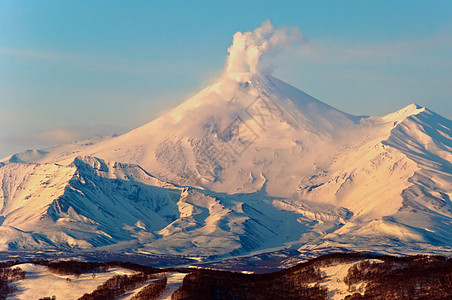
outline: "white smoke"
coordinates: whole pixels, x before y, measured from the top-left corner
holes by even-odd
[[[265,20],[261,25],[252,32],[238,32],[234,34],[232,44],[228,50],[229,54],[226,70],[227,73],[244,72],[258,73],[269,72],[269,71],[258,65],[263,55],[273,54],[283,47],[301,39],[301,35],[297,27],[289,29],[288,28],[276,29],[273,25],[270,20]]]

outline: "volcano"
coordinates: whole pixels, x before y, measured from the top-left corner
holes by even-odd
[[[217,81],[177,107],[151,122],[120,136],[73,143],[41,150],[31,150],[7,157],[0,162],[0,249],[4,251],[41,249],[68,251],[102,249],[143,253],[217,257],[240,255],[277,248],[288,248],[310,251],[336,248],[384,253],[450,253],[452,242],[450,231],[452,224],[452,121],[414,103],[384,117],[354,116],[340,111],[261,71],[247,60],[248,69],[230,67],[232,62],[257,45],[257,36],[265,42],[281,32],[269,29],[267,24],[258,32],[235,35],[227,70]],[[247,41],[239,52],[234,45],[243,40]]]

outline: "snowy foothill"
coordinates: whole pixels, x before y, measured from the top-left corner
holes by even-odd
[[[8,299],[37,299],[54,296],[58,299],[63,299],[67,300],[79,298],[85,294],[91,293],[98,287],[114,276],[121,275],[132,275],[138,272],[127,269],[118,267],[111,268],[103,272],[95,272],[83,273],[79,275],[62,275],[51,272],[46,266],[29,263],[25,263],[14,266],[26,272],[25,278],[14,282],[16,288],[16,292],[8,297]],[[165,273],[159,273],[157,277],[144,282],[136,288],[128,291],[118,299],[130,299],[140,292],[146,286],[156,280],[167,277],[167,284],[162,294],[158,299],[161,300],[171,299],[171,295],[181,286],[186,273],[171,272]]]
[[[9,299],[40,299],[40,298],[56,296],[56,299],[78,299],[86,293],[90,293],[107,280],[116,275],[130,275],[135,272],[122,268],[113,268],[105,272],[89,273],[79,275],[61,275],[50,272],[46,266],[27,263],[16,265],[26,273],[25,279],[18,281],[14,283],[18,290]]]

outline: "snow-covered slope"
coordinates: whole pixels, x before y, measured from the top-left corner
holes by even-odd
[[[88,141],[41,150],[34,150],[10,156],[0,162],[0,208],[0,239],[2,249],[53,248],[61,249],[102,247],[133,248],[144,253],[168,253],[198,256],[235,255],[275,247],[293,246],[304,250],[334,247],[385,252],[436,252],[449,251],[452,241],[449,229],[452,224],[452,122],[427,109],[413,104],[384,117],[356,117],[342,112],[265,73],[254,71],[239,71],[227,72],[216,82],[158,119],[118,137]]]
[[[159,178],[184,185],[200,186],[219,192],[233,193],[242,192],[254,192],[260,189],[267,177],[267,193],[276,196],[290,196],[297,185],[301,174],[310,174],[314,169],[329,163],[336,147],[340,147],[351,139],[360,138],[348,133],[352,130],[361,130],[358,125],[359,119],[341,112],[270,76],[246,73],[225,74],[217,83],[208,87],[170,112],[153,121],[122,136],[71,151],[62,147],[43,152],[39,155],[30,156],[29,161],[26,154],[15,155],[12,161],[17,162],[17,158],[29,162],[57,162],[63,164],[70,164],[75,156],[83,154],[90,155],[113,161],[137,164]],[[294,157],[303,157],[303,163],[293,164]]]
[[[65,250],[90,249],[95,248],[125,250],[133,249],[141,253],[182,254],[196,256],[229,255],[242,254],[254,250],[276,247],[297,239],[300,233],[308,231],[316,225],[308,218],[301,218],[288,211],[278,211],[273,205],[274,199],[261,190],[255,193],[229,195],[187,187],[180,187],[158,180],[136,165],[109,162],[93,157],[77,157],[68,167],[52,163],[36,164],[10,163],[0,168],[1,179],[5,183],[0,195],[3,200],[0,240],[1,250],[53,249]],[[306,214],[319,213],[329,217],[329,226],[335,226],[347,215],[346,211],[320,207],[314,211],[306,210]]]
[[[0,169],[2,206],[1,249],[53,248],[58,249],[105,247],[120,249],[134,248],[143,253],[167,253],[197,256],[234,255],[263,249],[293,245],[304,249],[339,247],[361,250],[392,251],[386,247],[391,245],[393,252],[416,251],[427,252],[448,251],[452,238],[448,232],[452,219],[450,196],[452,192],[451,167],[451,121],[414,104],[385,117],[355,117],[342,113],[271,77],[239,75],[234,74],[211,86],[167,115],[122,136],[82,146],[70,154],[64,147],[11,156]],[[278,114],[268,108],[271,104]],[[251,107],[257,111],[250,114]],[[249,133],[257,135],[250,139]]]
[[[416,105],[411,105],[384,118],[368,118],[374,123],[374,127],[382,127],[388,133],[349,151],[334,162],[329,170],[307,181],[300,189],[300,197],[314,201],[324,201],[346,207],[355,214],[341,229],[325,236],[321,246],[342,246],[365,250],[371,243],[373,249],[379,249],[383,251],[387,248],[401,252],[407,244],[416,249],[434,249],[438,246],[449,249],[452,244],[451,236],[449,232],[452,220],[450,196],[452,191],[452,181],[450,164],[451,158],[450,146],[452,141],[449,135],[452,122]]]
[[[17,267],[26,272],[25,278],[16,282],[15,286],[18,290],[7,298],[10,299],[41,299],[46,297],[50,298],[54,295],[56,299],[77,299],[81,297],[86,293],[91,293],[100,285],[114,276],[121,275],[131,275],[135,273],[131,270],[120,268],[113,268],[104,272],[82,274],[77,276],[73,275],[62,275],[50,272],[47,267],[28,263],[16,265]]]
[[[173,193],[179,195],[177,189],[150,176],[139,167],[115,163],[108,165],[103,161],[92,157],[75,158],[73,163],[67,166],[62,166],[55,164],[21,164],[11,163],[1,168],[0,177],[4,183],[1,191],[3,223],[0,229],[2,248],[44,247],[48,248],[89,247],[115,243],[131,235],[139,238],[148,234],[145,230],[159,230],[178,216],[176,206],[168,197]]]

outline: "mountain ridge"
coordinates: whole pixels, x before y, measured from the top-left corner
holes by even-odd
[[[382,251],[384,247],[375,245],[379,240],[396,251],[447,252],[452,243],[443,224],[452,224],[448,166],[441,170],[441,161],[448,159],[450,121],[414,103],[385,117],[355,117],[338,111],[271,77],[249,76],[247,81],[231,79],[214,84],[190,99],[199,106],[183,104],[169,113],[183,125],[181,131],[163,130],[164,116],[120,137],[101,139],[96,143],[83,142],[57,148],[33,151],[11,156],[1,168],[3,205],[2,209],[1,242],[3,250],[50,249],[118,249],[140,253],[165,253],[213,257],[241,255],[276,247],[296,247],[301,251],[334,247]],[[176,177],[162,175],[132,162],[147,156],[139,144],[153,142],[155,158],[151,162],[166,162]],[[227,168],[239,167],[235,176],[246,179],[233,189],[223,189],[221,185],[237,179],[222,175],[225,169],[219,162],[218,149],[227,149],[233,156]],[[206,102],[210,105],[213,90],[215,110],[209,107],[205,111],[223,114],[222,105],[228,105],[226,120],[241,121],[237,130],[209,113],[185,117],[181,112],[196,111]],[[260,134],[238,154],[240,143],[233,145],[242,129]],[[438,158],[425,172],[422,153],[427,149]],[[11,176],[17,178],[16,189],[23,186],[28,191],[15,194],[8,191],[6,182],[13,186]],[[300,154],[304,155],[301,161],[309,166],[289,171],[294,164],[290,162]],[[280,172],[299,174],[296,184],[289,185]],[[440,147],[429,147],[425,135],[436,136]],[[196,125],[192,135],[187,137],[187,122]],[[239,91],[228,90],[228,95],[217,94],[231,85]],[[52,196],[44,202],[37,200],[48,192]],[[285,165],[273,174],[272,164]],[[330,117],[317,116],[325,107]],[[208,157],[210,164],[199,165],[199,160]],[[425,183],[426,171],[431,173],[430,185]],[[40,181],[32,180],[32,174],[41,174]],[[335,148],[323,152],[317,148],[326,146]],[[123,151],[115,160],[104,159]],[[283,186],[288,192],[282,193],[274,187]],[[261,101],[251,115],[249,108]],[[26,201],[40,203],[36,209]],[[321,125],[313,132],[312,128],[317,123]],[[281,143],[269,142],[274,138]]]
[[[266,22],[254,32],[235,35],[226,71],[218,80],[172,110],[154,120],[120,136],[100,138],[15,154],[0,161],[0,249],[4,251],[24,251],[32,249],[63,251],[105,250],[139,254],[175,255],[197,257],[201,260],[241,255],[284,248],[314,252],[341,249],[387,253],[450,253],[452,245],[449,229],[452,225],[452,121],[414,103],[384,117],[353,116],[320,101],[272,76],[259,65],[260,58],[267,50],[279,46],[278,42],[292,37]]]

